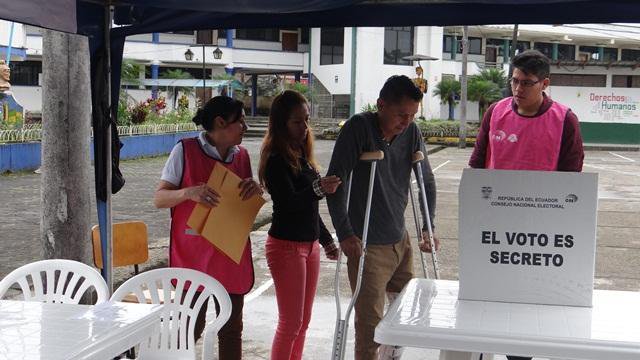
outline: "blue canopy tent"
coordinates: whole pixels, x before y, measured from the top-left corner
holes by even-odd
[[[18,1],[4,1],[0,9],[0,18],[88,36],[90,45],[96,188],[101,235],[105,268],[104,274],[110,284],[110,236],[110,194],[118,191],[125,184],[118,167],[120,145],[115,127],[116,107],[109,105],[118,103],[120,80],[120,70],[125,39],[129,35],[156,32],[221,28],[356,26],[433,25],[528,24],[640,22],[640,1],[634,0],[391,0],[269,0],[47,0],[22,0]],[[111,29],[113,13],[113,23],[120,26]]]

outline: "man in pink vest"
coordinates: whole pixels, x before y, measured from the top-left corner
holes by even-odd
[[[484,115],[469,165],[473,168],[556,171],[573,171],[578,172],[582,170],[584,154],[578,119],[569,108],[549,98],[543,91],[549,86],[550,63],[548,58],[537,50],[527,50],[513,57],[512,64],[514,68],[513,74],[509,81],[514,95],[492,104]]]
[[[513,57],[512,63],[514,70],[509,81],[514,95],[492,104],[484,115],[473,152],[468,164],[473,168],[551,171],[568,171],[581,172],[583,164],[584,154],[578,119],[569,108],[549,98],[544,92],[550,82],[550,63],[548,58],[537,50],[527,50]],[[506,356],[510,360],[530,360],[532,357]]]

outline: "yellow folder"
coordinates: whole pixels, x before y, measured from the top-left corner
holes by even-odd
[[[222,165],[217,164],[214,168],[207,184],[220,194],[221,198],[217,207],[210,208],[201,204],[196,205],[187,223],[191,228],[206,239],[235,262],[239,264],[248,240],[249,234],[258,212],[265,202],[261,196],[257,195],[245,200],[241,199],[239,184],[243,180]]]

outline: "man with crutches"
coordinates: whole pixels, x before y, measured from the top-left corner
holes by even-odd
[[[416,151],[425,152],[421,134],[413,120],[423,95],[407,76],[392,76],[384,84],[377,102],[377,111],[358,114],[345,123],[335,144],[328,174],[347,179],[352,172],[349,206],[347,211],[347,186],[341,186],[336,193],[327,198],[329,210],[343,253],[347,256],[348,278],[353,292],[358,281],[358,266],[361,255],[365,254],[360,291],[355,303],[355,360],[376,360],[379,346],[373,341],[375,328],[383,315],[386,293],[395,296],[413,276],[412,250],[404,219],[404,213],[407,205],[412,166],[412,157]],[[434,178],[426,157],[421,166],[429,212],[432,222],[435,212],[436,191]],[[384,153],[383,159],[377,161],[375,175],[371,171],[372,161],[360,161],[361,154],[380,150]],[[364,253],[361,239],[363,234],[365,215],[368,209],[370,216],[366,249]],[[374,185],[370,206],[367,210],[367,193],[371,180]],[[431,246],[424,243],[420,247],[430,251]],[[438,239],[434,237],[434,245],[438,248]],[[423,242],[429,237],[424,231]]]

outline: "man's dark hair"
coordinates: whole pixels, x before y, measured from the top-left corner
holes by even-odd
[[[408,77],[404,75],[393,75],[387,79],[379,94],[379,98],[387,102],[394,103],[398,103],[406,98],[411,99],[417,102],[421,101],[423,97],[422,93]]]
[[[537,50],[525,50],[512,58],[512,65],[516,68],[528,75],[535,75],[540,80],[550,77],[550,62],[549,58]]]

